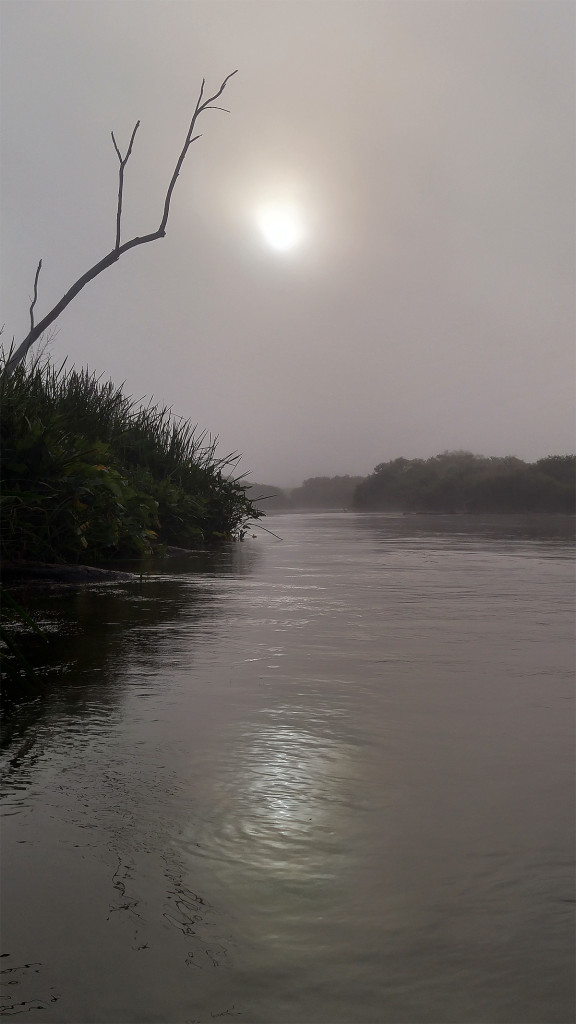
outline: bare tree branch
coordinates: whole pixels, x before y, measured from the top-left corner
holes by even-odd
[[[120,163],[122,163],[122,157],[119,149],[117,145],[113,131],[111,131],[111,135],[114,147],[119,159]]]
[[[197,119],[204,110],[216,99],[222,94],[230,78],[237,73],[237,70],[227,76],[216,93],[205,101],[201,102],[204,92],[205,80],[203,79],[198,100],[196,106],[188,131],[184,145],[178,160],[166,194],[163,216],[158,230],[161,235],[164,235],[169,213],[171,198],[180,170],[190,146],[199,136],[193,137],[193,133]]]
[[[140,122],[136,123],[125,158],[122,156],[112,132],[112,140],[120,164],[115,247],[78,279],[41,321],[34,325],[33,311],[37,296],[37,284],[42,261],[37,268],[35,280],[34,297],[30,308],[31,328],[28,334],[6,363],[5,371],[9,376],[25,357],[30,348],[86,285],[120,258],[126,251],[165,236],[173,191],[184,160],[191,144],[202,136],[193,134],[196,123],[200,115],[207,110],[222,93],[231,77],[238,72],[234,71],[226,77],[215,94],[203,101],[205,82],[203,78],[198,99],[188,130],[182,150],[179,156],[166,193],[161,221],[157,230],[141,236],[137,236],[122,244],[120,238],[123,191],[123,175],[126,164],[131,154],[135,136]]]
[[[121,221],[123,192],[124,170],[131,153],[136,133],[141,121],[137,121],[132,133],[128,149],[124,158],[122,156],[115,139],[114,132],[111,132],[112,141],[120,163],[119,172],[119,183],[116,225],[116,242],[115,246],[117,250],[120,246],[121,230]]]
[[[30,314],[30,318],[31,332],[34,328],[34,307],[36,303],[38,294],[38,284],[39,276],[42,265],[42,259],[40,259],[37,268],[35,276],[34,285],[33,297],[31,303],[29,312]]]

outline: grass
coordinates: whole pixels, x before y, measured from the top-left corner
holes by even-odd
[[[240,457],[235,453],[220,458],[216,453],[217,441],[198,429],[191,420],[175,416],[170,408],[152,403],[140,404],[111,381],[102,379],[87,369],[78,370],[43,360],[20,366],[8,377],[4,359],[0,364],[0,424],[2,448],[1,546],[2,558],[97,564],[114,557],[150,554],[166,543],[186,547],[242,538],[249,522],[264,514],[248,500],[241,478],[234,475]]]

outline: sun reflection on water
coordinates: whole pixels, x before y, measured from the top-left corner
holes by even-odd
[[[213,813],[206,822],[199,844],[202,855],[219,861],[242,862],[246,869],[275,874],[285,880],[308,879],[330,876],[340,845],[338,823],[339,816],[353,805],[351,794],[352,773],[350,745],[300,724],[293,724],[285,719],[295,717],[294,709],[284,708],[273,713],[276,720],[259,729],[253,727],[243,736],[211,795]]]

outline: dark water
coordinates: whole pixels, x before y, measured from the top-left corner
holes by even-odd
[[[152,566],[142,583],[42,589],[35,596],[66,672],[47,697],[25,701],[9,717],[3,761],[3,969],[5,1013],[26,1021],[67,1022],[312,1022],[568,1024],[574,1020],[573,750],[574,590],[572,524],[558,517],[536,519],[305,514],[269,518],[266,522],[284,541],[263,534],[222,552]]]

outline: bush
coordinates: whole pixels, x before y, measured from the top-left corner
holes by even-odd
[[[216,456],[216,443],[197,431],[189,420],[176,418],[170,409],[152,404],[139,406],[110,381],[103,381],[88,371],[54,367],[50,362],[37,361],[30,366],[21,365],[8,377],[4,363],[0,364],[0,427],[2,448],[1,545],[3,558],[49,561],[100,561],[113,556],[149,554],[164,542],[185,546],[243,537],[249,520],[264,515],[247,499],[244,485],[232,475],[239,458],[234,454],[221,459]]]

